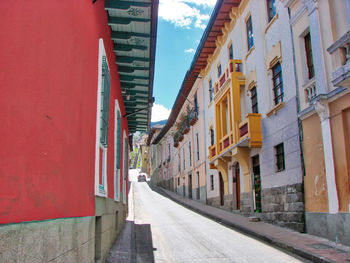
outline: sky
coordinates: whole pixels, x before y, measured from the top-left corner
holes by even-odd
[[[217,0],[160,0],[159,4],[156,55],[153,95],[156,99],[152,111],[152,122],[167,119],[169,115],[185,75],[191,64],[196,50]]]

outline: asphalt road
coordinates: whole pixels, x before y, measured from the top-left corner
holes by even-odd
[[[137,257],[137,262],[238,262],[302,262],[297,259],[257,240],[251,238],[195,213],[185,208],[155,192],[144,182],[137,182],[134,177],[129,198],[131,204],[135,226],[135,234]]]

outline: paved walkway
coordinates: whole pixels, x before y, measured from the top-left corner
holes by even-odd
[[[252,222],[246,217],[217,208],[203,204],[193,200],[185,198],[173,192],[161,188],[151,187],[156,191],[161,192],[173,200],[181,204],[190,209],[216,221],[240,231],[284,250],[295,254],[313,262],[350,262],[350,247],[345,246],[329,241],[329,240],[306,234],[302,234],[291,230],[274,225],[262,222]]]

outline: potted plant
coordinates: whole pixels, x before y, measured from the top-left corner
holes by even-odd
[[[189,115],[189,123],[192,127],[198,120],[198,115],[197,111],[196,111],[193,109],[192,109]]]
[[[177,131],[176,131],[173,136],[174,140],[174,147],[176,147],[176,149],[179,145],[179,141],[180,133]]]

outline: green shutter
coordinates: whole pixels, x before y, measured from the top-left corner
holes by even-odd
[[[117,165],[117,169],[120,169],[121,150],[121,135],[122,137],[121,128],[121,115],[119,111],[117,113],[117,157],[116,161]]]
[[[110,92],[110,74],[107,62],[105,56],[103,56],[102,61],[102,73],[101,94],[101,127],[100,140],[101,144],[107,147],[108,143],[108,134],[109,118],[109,114]]]

